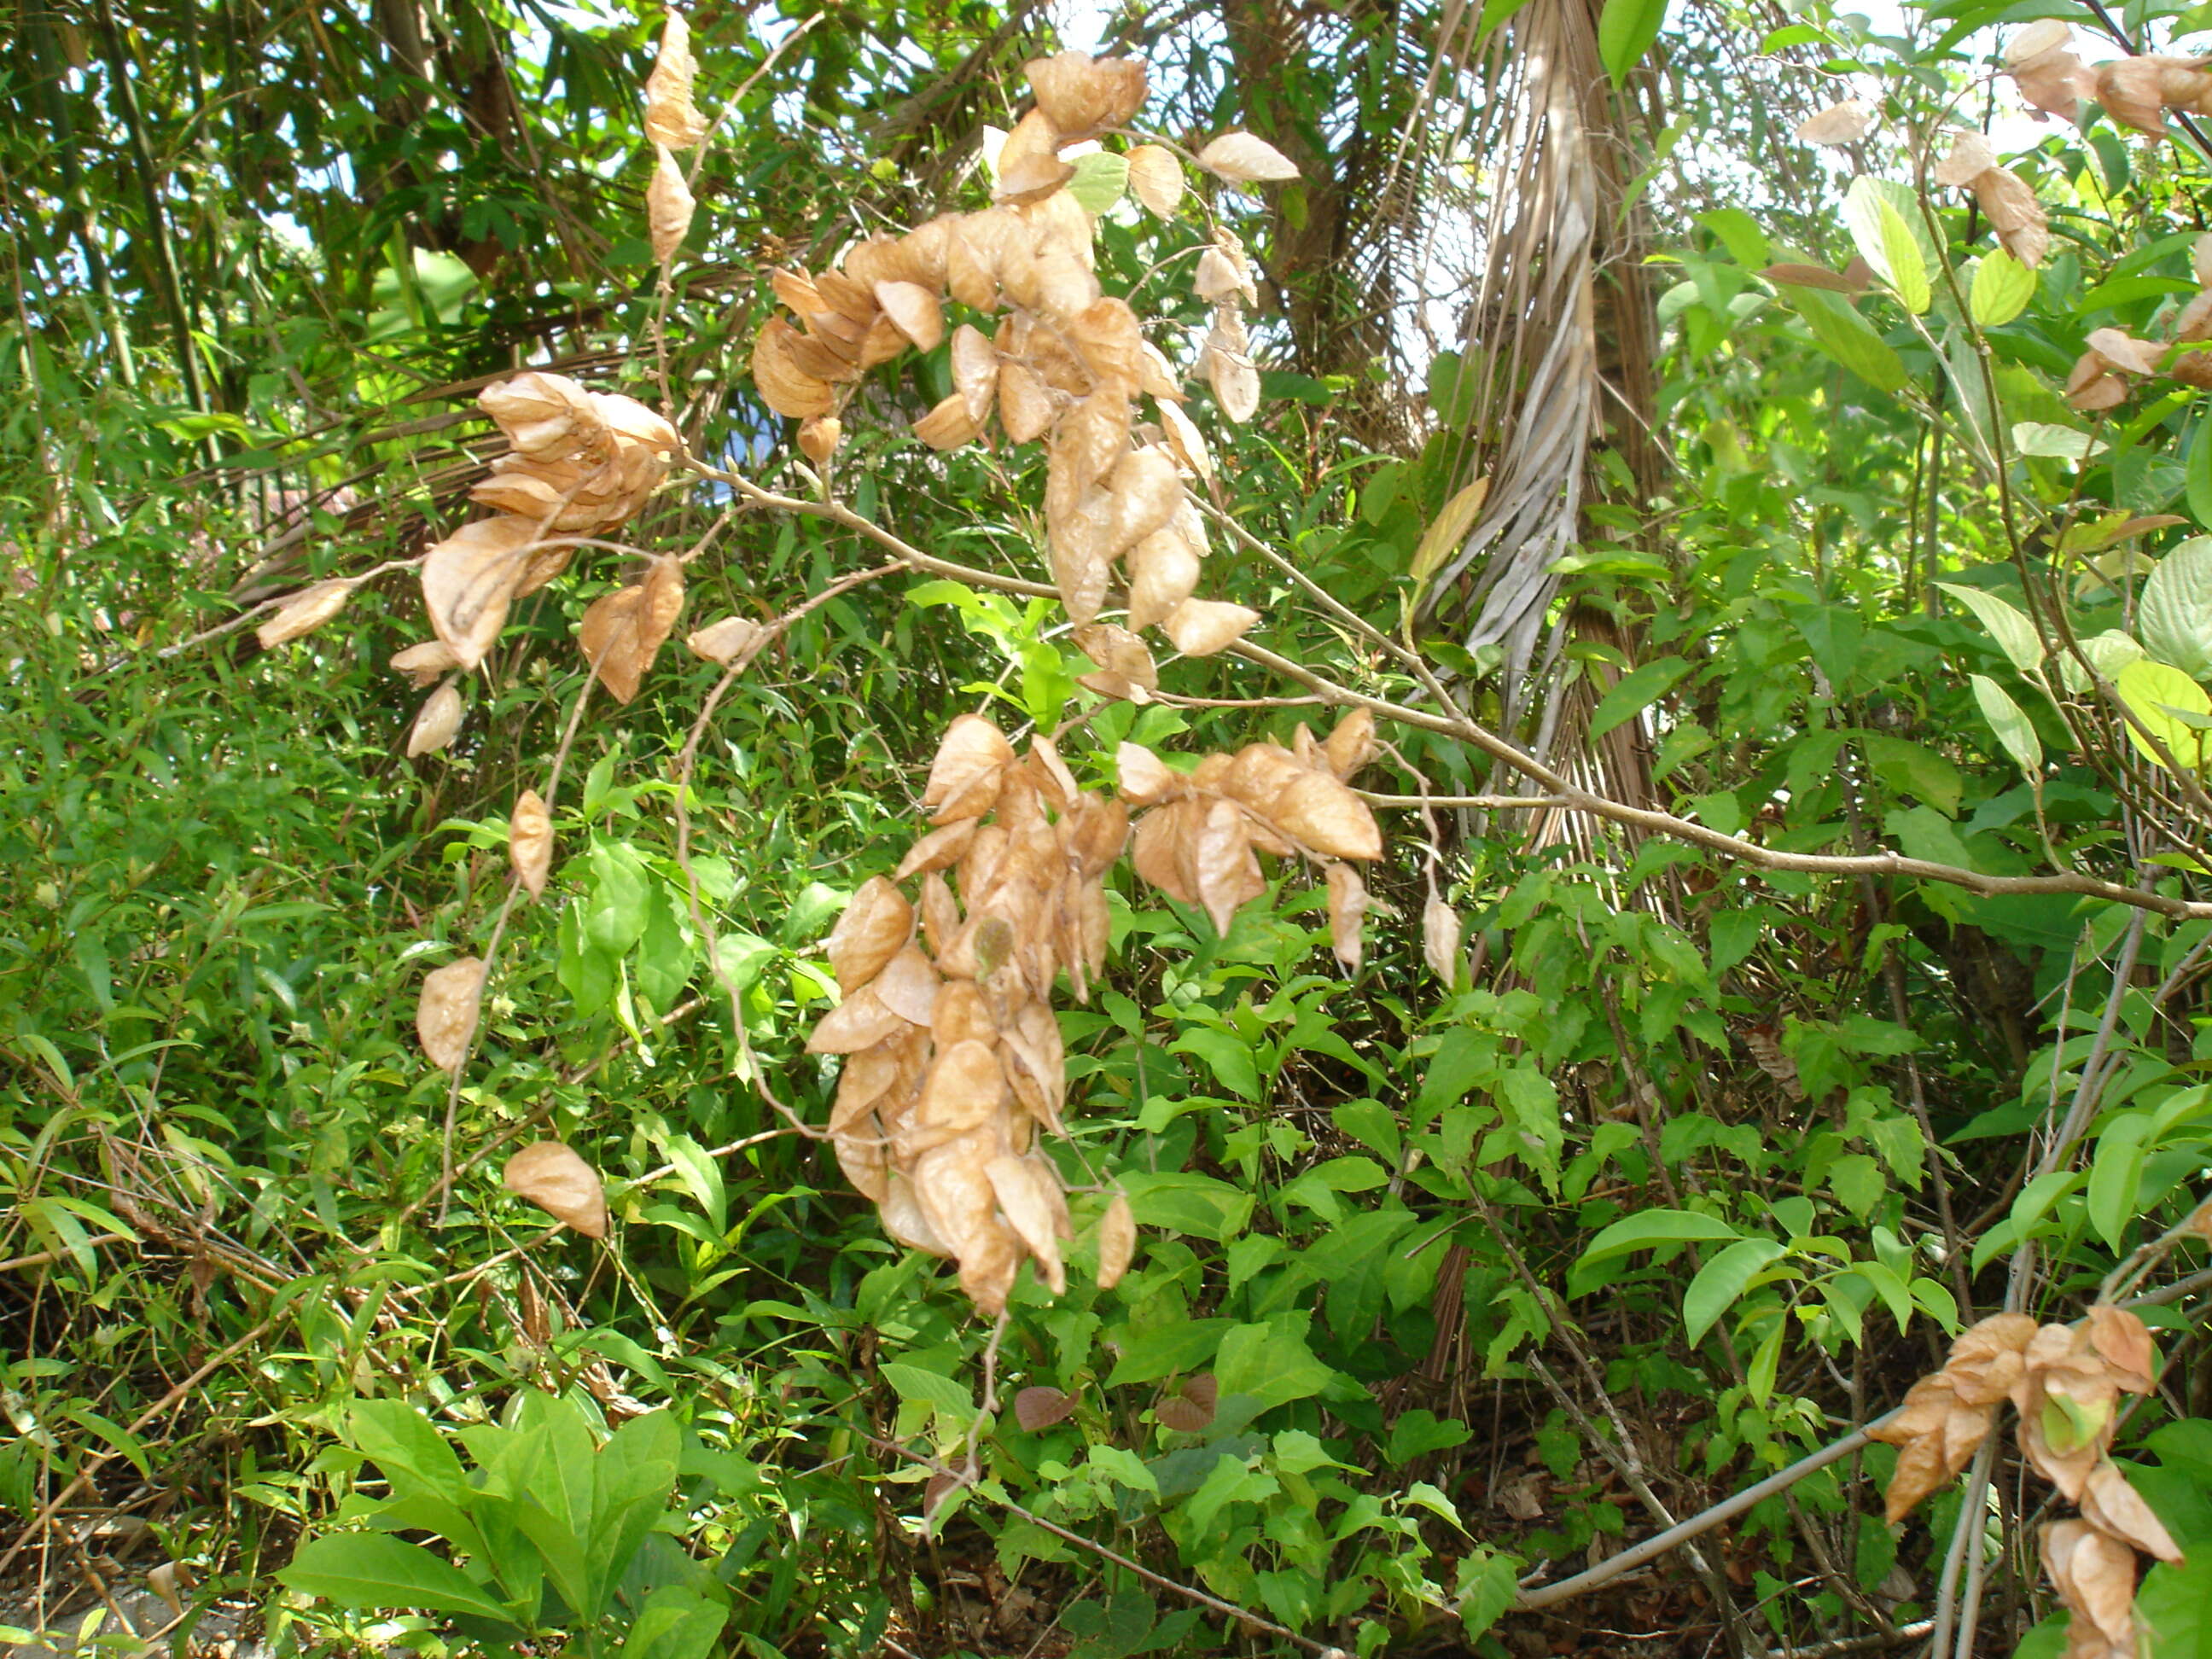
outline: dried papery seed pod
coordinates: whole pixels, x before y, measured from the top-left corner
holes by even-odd
[[[1290,784],[1272,803],[1267,814],[1274,824],[1316,853],[1332,857],[1371,861],[1382,856],[1380,832],[1369,806],[1334,777],[1308,772]]]
[[[923,805],[939,810],[967,797],[981,782],[1016,763],[1017,757],[1011,744],[991,721],[977,714],[963,714],[950,723],[936,752],[922,796]],[[988,803],[975,809],[977,812],[988,810]]]
[[[1978,204],[1990,220],[2002,246],[2025,266],[2037,268],[2048,248],[2050,239],[2045,213],[2039,199],[2019,176],[2002,167],[1992,167],[1976,175],[1972,185]]]
[[[421,570],[421,582],[426,611],[437,636],[453,653],[456,666],[471,670],[479,664],[504,625],[511,599],[524,566],[524,550],[538,539],[538,527],[528,520],[504,515],[466,524],[430,549]]]
[[[1024,68],[1038,104],[1068,143],[1088,139],[1105,129],[1123,126],[1133,118],[1149,95],[1146,67],[1141,60],[1128,58],[1097,59],[1081,52],[1072,51],[1028,62]]]
[[[1978,174],[1998,165],[1997,156],[1985,136],[1972,131],[1955,131],[1951,133],[1952,145],[1943,159],[1930,172],[1936,183],[1951,186],[1968,186]]]
[[[1161,624],[1177,650],[1189,657],[1200,657],[1214,654],[1237,641],[1260,619],[1259,613],[1244,606],[1224,602],[1193,599],[1182,600]]]
[[[933,1023],[934,1001],[941,981],[927,955],[909,942],[869,983],[886,1007],[915,1027],[928,1028]]]
[[[1834,102],[1798,125],[1794,132],[1798,141],[1819,147],[1851,143],[1865,137],[1873,125],[1874,110],[1864,100],[1851,98]]]
[[[653,559],[643,580],[603,597],[587,609],[580,629],[580,646],[600,681],[623,705],[631,702],[681,611],[684,592],[681,563],[672,556]]]
[[[967,399],[957,390],[933,407],[926,415],[913,422],[912,434],[933,448],[947,452],[965,446],[981,434],[981,424],[970,412]]]
[[[343,608],[352,592],[353,583],[342,580],[331,580],[314,584],[295,594],[257,630],[257,641],[264,650],[302,636],[326,623]]]
[[[2087,1316],[2086,1328],[2093,1348],[2106,1365],[2118,1388],[2146,1395],[2152,1390],[2158,1355],[2150,1332],[2139,1316],[2130,1310],[2101,1302],[2092,1306]]]
[[[879,876],[866,880],[855,891],[825,942],[824,950],[841,988],[849,993],[869,982],[905,947],[913,933],[915,918],[915,909],[893,883]]]
[[[2099,1530],[2160,1560],[2175,1563],[2182,1559],[2181,1551],[2161,1521],[2125,1478],[2119,1467],[2106,1457],[2092,1469],[2080,1498],[2082,1516]]]
[[[727,666],[743,653],[747,652],[764,632],[760,624],[746,618],[732,615],[687,635],[686,647],[701,658]]]
[[[2096,74],[2068,47],[2072,31],[2058,20],[2045,20],[2017,33],[2006,49],[2007,70],[2025,100],[2033,108],[2072,122],[2079,118],[2081,99],[2096,95]]]
[[[1241,297],[1247,280],[1227,253],[1217,246],[1207,247],[1200,256],[1194,278],[1194,290],[1199,297],[1210,302]]]
[[[794,360],[791,343],[800,337],[780,318],[771,318],[757,334],[750,368],[757,392],[775,412],[794,418],[831,414],[836,399],[828,381],[803,370]]]
[[[1236,130],[1212,140],[1194,158],[1200,167],[1231,183],[1291,180],[1300,177],[1298,167],[1274,147],[1249,132]]]
[[[2063,1520],[2045,1525],[2041,1538],[2045,1570],[2082,1636],[2093,1632],[2103,1638],[2114,1659],[2130,1659],[2138,1650],[2135,1611],[2136,1561],[2133,1551],[2123,1540],[2105,1535],[2081,1520]],[[2068,1653],[2085,1656],[2099,1654],[2095,1644],[2069,1639]]]
[[[949,823],[919,839],[894,872],[894,880],[903,880],[911,876],[949,868],[962,859],[978,834],[978,819],[968,818]]]
[[[664,265],[671,262],[680,248],[692,222],[696,204],[687,183],[666,148],[661,148],[647,195],[649,234],[655,262]]]
[[[1347,781],[1370,763],[1378,751],[1374,715],[1364,707],[1352,708],[1342,717],[1321,747],[1328,769],[1340,781]]]
[[[605,1237],[609,1225],[603,1182],[596,1171],[565,1143],[547,1140],[525,1146],[508,1160],[502,1172],[502,1184],[509,1190],[541,1208],[573,1230],[594,1239]]]
[[[667,15],[655,65],[646,84],[647,106],[644,126],[650,141],[672,149],[686,149],[700,143],[708,126],[692,100],[697,66],[690,48],[690,33],[684,17],[672,9]]]
[[[1034,199],[1060,189],[1074,174],[1074,167],[1060,160],[1060,134],[1041,108],[1033,108],[1018,121],[1000,148],[998,166],[998,184],[994,198],[1000,203],[1017,203]],[[1008,274],[1002,262],[999,280],[1006,283]]]
[[[970,418],[980,424],[988,417],[995,396],[1000,369],[999,353],[991,340],[971,325],[962,325],[952,335],[951,361],[955,386],[963,398]]]
[[[1097,1287],[1103,1291],[1114,1289],[1124,1276],[1133,1257],[1137,1236],[1132,1209],[1126,1196],[1117,1191],[1113,1195],[1097,1228],[1098,1261],[1096,1276]]]
[[[1159,624],[1194,594],[1200,573],[1200,559],[1178,529],[1172,526],[1154,532],[1138,544],[1128,554],[1127,626],[1133,631]]]
[[[901,1034],[907,1024],[864,984],[817,1023],[809,1036],[806,1052],[818,1054],[852,1054]]]
[[[433,639],[403,649],[390,658],[389,667],[408,677],[417,690],[429,686],[460,665],[455,653],[443,641]]]
[[[1188,785],[1182,775],[1168,767],[1152,750],[1144,745],[1124,741],[1116,749],[1116,767],[1121,798],[1131,805],[1141,808],[1156,805],[1181,793]]]
[[[1007,361],[1000,367],[997,390],[1000,421],[1010,441],[1023,444],[1042,435],[1051,425],[1058,411],[1052,395],[1028,366]]]
[[[1252,850],[1248,821],[1242,808],[1231,800],[1222,799],[1210,804],[1193,840],[1192,868],[1199,903],[1206,909],[1218,935],[1226,939],[1231,930],[1235,912],[1245,902],[1266,891],[1266,881]]]
[[[878,281],[873,287],[874,296],[890,321],[913,346],[924,351],[933,349],[945,336],[943,308],[936,295],[915,283],[901,281]]]
[[[458,732],[464,713],[462,700],[456,686],[449,680],[441,684],[423,703],[410,727],[407,741],[407,755],[410,758],[440,750],[449,744]]]
[[[1098,672],[1080,677],[1079,683],[1104,696],[1126,699],[1141,705],[1149,702],[1158,685],[1158,673],[1151,655],[1137,635],[1127,629],[1106,624],[1094,624],[1074,630],[1075,642],[1097,666]]]
[[[1354,971],[1360,966],[1364,954],[1364,918],[1370,900],[1363,879],[1350,865],[1333,861],[1326,868],[1332,951],[1338,961]]]
[[[1219,314],[1202,353],[1200,368],[1224,415],[1239,425],[1250,420],[1258,409],[1261,389],[1257,368],[1249,354],[1249,346],[1241,324],[1224,313]]]
[[[416,1014],[416,1032],[424,1053],[434,1066],[451,1073],[462,1065],[478,1022],[486,966],[482,959],[471,955],[426,974],[421,988]]]
[[[1128,453],[1115,465],[1107,486],[1112,506],[1104,530],[1106,556],[1114,558],[1170,523],[1184,500],[1182,484],[1174,460],[1163,447],[1152,447]]]
[[[985,1167],[1002,1215],[1036,1261],[1048,1288],[1056,1295],[1065,1292],[1066,1279],[1059,1243],[1064,1230],[1066,1208],[1056,1174],[1052,1174],[1035,1154],[1026,1157],[1004,1156],[992,1159]]]
[[[519,795],[511,813],[509,829],[509,854],[518,878],[533,898],[542,896],[549,877],[553,840],[550,812],[545,801],[533,790],[526,789]]]
[[[1162,145],[1146,143],[1137,146],[1127,152],[1129,191],[1149,212],[1163,219],[1173,216],[1179,208],[1187,187],[1182,162]]]
[[[799,447],[807,459],[817,466],[825,465],[835,453],[842,441],[842,423],[836,417],[830,416],[809,416],[801,422],[798,435]]]
[[[1423,918],[1423,951],[1425,962],[1448,988],[1455,984],[1461,969],[1462,922],[1457,912],[1436,892],[1431,891],[1425,906]]]
[[[1163,399],[1156,404],[1168,448],[1180,467],[1211,483],[1214,477],[1213,465],[1208,447],[1198,427],[1175,402]]]

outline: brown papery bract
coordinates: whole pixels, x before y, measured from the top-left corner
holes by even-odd
[[[519,795],[511,813],[509,829],[509,854],[518,878],[534,898],[542,896],[550,872],[553,840],[550,817],[547,805],[536,791],[526,789]]]
[[[603,1182],[596,1171],[567,1145],[557,1141],[540,1141],[520,1149],[507,1162],[501,1175],[504,1187],[541,1208],[573,1230],[595,1239],[606,1237],[608,1217]]]
[[[642,581],[602,597],[586,610],[580,631],[580,646],[599,678],[622,704],[630,703],[682,610],[684,589],[680,562],[670,556],[654,560]]]
[[[690,48],[690,32],[684,18],[672,9],[667,14],[657,60],[646,85],[646,131],[650,141],[672,149],[687,149],[699,143],[708,131],[708,124],[692,100],[697,66]]]
[[[478,1022],[486,966],[482,959],[471,955],[433,970],[422,980],[416,1015],[416,1034],[426,1055],[441,1071],[453,1072],[460,1066]]]

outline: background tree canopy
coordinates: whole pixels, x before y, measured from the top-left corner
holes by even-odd
[[[447,0],[268,9],[246,0],[27,2],[9,16],[0,147],[0,1152],[11,1201],[1,1243],[0,1626],[165,1651],[504,1656],[1776,1653],[2212,1659],[2212,1125],[2206,972],[2212,961],[2212,239],[2211,11],[2160,1],[1765,7],[1650,0],[1147,5],[1075,16],[1022,3],[700,8],[691,104],[661,14]]]

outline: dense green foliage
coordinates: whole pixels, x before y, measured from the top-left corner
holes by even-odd
[[[635,564],[599,548],[517,610],[450,749],[410,761],[418,696],[386,661],[421,637],[406,562],[468,515],[486,380],[533,365],[661,406],[714,464],[810,496],[745,374],[773,264],[818,264],[857,230],[981,203],[961,164],[1050,28],[1035,13],[969,5],[696,17],[702,103],[743,94],[708,150],[690,245],[664,295],[649,264],[635,107],[657,22],[452,0],[278,15],[243,4],[25,11],[4,72],[19,118],[0,134],[11,305],[0,315],[0,1135],[9,1209],[0,1498],[56,1608],[86,1516],[123,1511],[198,1577],[182,1634],[216,1609],[249,1605],[277,1651],[652,1656],[1351,1651],[1477,1644],[1493,1659],[1672,1632],[1670,1652],[1869,1638],[2058,1650],[2037,1550],[2051,1494],[2008,1447],[1899,1527],[1883,1522],[1889,1448],[1832,1463],[1654,1571],[1548,1611],[1509,1611],[1523,1576],[1552,1582],[1829,1443],[1899,1401],[1948,1339],[1998,1308],[2077,1319],[2102,1288],[2162,1297],[2160,1386],[2127,1415],[2118,1450],[2187,1560],[2142,1586],[2154,1659],[2212,1654],[2212,1366],[2204,1358],[2203,1240],[2175,1231],[2210,1189],[2212,435],[2204,392],[2168,372],[2085,414],[2064,395],[2092,330],[2164,342],[2212,172],[2195,126],[2149,143],[2094,112],[2021,142],[2052,245],[2033,273],[1999,264],[1966,193],[1931,182],[1943,122],[2011,117],[2012,84],[1991,75],[1989,27],[2071,3],[1907,12],[1897,39],[1820,6],[1751,20],[1608,0],[1600,59],[1682,125],[1609,137],[1649,161],[1661,495],[1640,500],[1624,441],[1597,450],[1579,540],[1556,571],[1537,694],[1504,734],[1564,778],[1553,805],[1384,811],[1364,966],[1332,959],[1321,899],[1286,861],[1220,936],[1124,871],[1108,982],[1063,1016],[1079,1225],[1117,1182],[1145,1230],[1134,1267],[1112,1291],[1024,1280],[1001,1337],[936,1262],[890,1243],[818,1140],[836,1084],[806,1031],[835,1000],[821,948],[846,896],[909,845],[945,722],[984,708],[1010,731],[1057,732],[1085,784],[1109,787],[1125,738],[1165,755],[1287,741],[1330,720],[1305,687],[1235,656],[1170,663],[1139,709],[1085,690],[1055,603],[991,584],[1036,581],[1043,466],[1014,450],[937,454],[907,427],[951,387],[943,350],[871,384],[848,412],[835,487],[855,512],[990,583],[904,571],[849,587],[807,611],[718,702],[680,805],[681,757],[718,671],[673,648],[621,708],[585,690],[578,617]],[[1425,717],[1384,725],[1376,792],[1495,801],[1527,781],[1469,739],[1508,719],[1492,661],[1412,624],[1426,528],[1498,453],[1474,393],[1493,319],[1462,319],[1464,350],[1377,338],[1364,283],[1392,281],[1431,220],[1468,235],[1451,112],[1500,70],[1431,9],[1241,3],[1125,21],[1156,67],[1158,128],[1200,140],[1237,122],[1276,138],[1307,179],[1223,205],[1269,276],[1258,419],[1241,428],[1194,399],[1219,465],[1208,592],[1261,611],[1256,639],[1332,686]],[[681,480],[623,532],[654,551],[706,547],[684,626],[736,613],[766,623],[883,559],[830,520],[746,507],[720,484]],[[1100,274],[1181,363],[1206,307],[1186,292],[1197,223],[1102,221]],[[424,1062],[410,1029],[423,973],[501,939],[477,1054],[458,1084]],[[603,1244],[560,1228],[501,1188],[502,1157],[556,1135],[605,1174],[615,1228]],[[1805,96],[1731,96],[1774,52],[1869,96],[1883,118],[1842,151],[1770,129]],[[543,902],[509,900],[507,817],[562,755],[554,880]],[[319,631],[261,651],[241,611],[326,576],[393,566]],[[1447,979],[1424,961],[1419,919],[1436,882],[1466,926]],[[1759,274],[1812,260],[1876,272],[1854,294]],[[2127,25],[2184,46],[2198,20],[2160,4]],[[1420,134],[1402,191],[1376,134]],[[1022,1389],[1058,1390],[1068,1408],[1025,1428]],[[1923,864],[1818,868],[1818,858],[1891,850]]]

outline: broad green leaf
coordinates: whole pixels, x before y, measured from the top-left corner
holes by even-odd
[[[1956,765],[1928,746],[1880,732],[1869,732],[1863,740],[1868,763],[1876,777],[1893,792],[1913,794],[1948,817],[1955,817],[1960,808],[1964,783]]]
[[[2014,451],[2022,455],[2071,461],[2079,464],[2106,451],[2107,444],[2077,428],[2048,422],[2024,422],[2014,424],[2010,436]]]
[[[1736,1240],[1742,1237],[1740,1230],[1718,1218],[1692,1212],[1664,1209],[1638,1212],[1607,1227],[1587,1246],[1579,1261],[1587,1263],[1639,1249],[1687,1241]]]
[[[2039,667],[2045,659],[2045,647],[2031,619],[2001,597],[1980,589],[1951,583],[1937,583],[1939,588],[1964,604],[1981,622],[2014,665],[2024,673]]]
[[[1657,39],[1665,20],[1668,0],[1605,0],[1598,21],[1597,34],[1600,62],[1616,86],[1623,84],[1631,70],[1640,62]]]
[[[1129,165],[1125,155],[1114,152],[1096,151],[1074,158],[1074,173],[1066,186],[1070,195],[1093,218],[1103,216],[1121,200],[1127,189]]]
[[[2127,1112],[2118,1117],[2100,1134],[2091,1162],[2087,1193],[2087,1212],[2091,1224],[2112,1249],[2118,1250],[2129,1225],[2136,1215],[2136,1201],[2148,1140],[2154,1122],[2149,1112]]]
[[[1605,692],[1591,713],[1587,734],[1592,742],[1632,719],[1655,702],[1689,672],[1692,665],[1680,658],[1669,656],[1646,662],[1629,671]]]
[[[2191,434],[2185,470],[2185,490],[2190,512],[2200,528],[2212,532],[2212,422],[2200,417]]]
[[[289,1589],[343,1607],[374,1609],[423,1609],[471,1614],[507,1626],[513,1624],[508,1610],[485,1589],[423,1547],[382,1534],[340,1533],[315,1539],[300,1549],[276,1577]]]
[[[1694,1346],[1740,1297],[1753,1279],[1784,1254],[1784,1247],[1769,1237],[1743,1237],[1726,1247],[1704,1263],[1692,1280],[1685,1294],[1683,1308],[1686,1340]]]
[[[2036,273],[2002,248],[1984,256],[1978,263],[1969,292],[1969,311],[1974,323],[1985,327],[1999,326],[2015,319],[2026,308],[2035,291]]]
[[[2212,702],[2202,687],[2180,669],[2146,659],[2126,665],[2114,680],[2114,686],[2132,719],[2128,723],[2129,737],[2143,755],[2161,764],[2202,771],[2205,732],[2176,714],[2212,718]],[[2161,745],[2171,761],[2159,752]]]
[[[663,1585],[653,1589],[644,1602],[622,1646],[622,1659],[712,1659],[728,1615],[728,1609],[679,1586]]]
[[[1910,378],[1903,360],[1844,296],[1814,288],[1789,286],[1780,290],[1786,301],[1803,318],[1819,346],[1844,367],[1879,390],[1893,393],[1903,389]]]
[[[2039,737],[2028,716],[2003,689],[1985,676],[1975,674],[1969,677],[1979,707],[2002,747],[2031,781],[2041,779],[2044,756]]]
[[[459,1459],[451,1444],[422,1413],[399,1400],[374,1400],[356,1401],[348,1416],[349,1435],[354,1446],[379,1466],[397,1495],[410,1477],[439,1497],[459,1501],[464,1497],[467,1484]]]
[[[2142,659],[2146,654],[2142,646],[2129,635],[2116,629],[2109,629],[2078,641],[2081,657],[2086,659],[2097,674],[2108,682],[2116,681],[2120,671],[2130,663]],[[2091,678],[2071,650],[2057,657],[2062,680],[2067,690],[2077,696],[2086,694],[2091,687]]]
[[[1844,205],[1844,218],[1857,252],[1888,286],[1908,311],[1919,315],[1931,302],[1929,264],[1911,223],[1919,210],[1908,192],[1883,180],[1863,175],[1852,183]]]
[[[1229,1031],[1213,1027],[1194,1026],[1169,1046],[1170,1052],[1192,1055],[1203,1060],[1218,1084],[1244,1100],[1255,1101],[1259,1098],[1259,1075],[1250,1045]]]
[[[2212,672],[2212,537],[2193,537],[2173,548],[2154,567],[2142,588],[2136,619],[2141,641],[2151,656],[2199,679]]]

